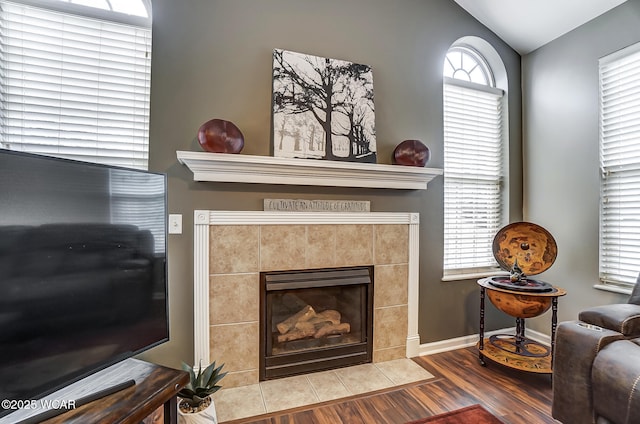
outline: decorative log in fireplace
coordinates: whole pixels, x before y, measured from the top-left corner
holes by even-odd
[[[373,266],[293,271],[267,272],[261,274],[261,310],[260,379],[263,380],[363,363],[371,362],[372,352],[372,334]]]
[[[350,333],[350,323],[341,323],[341,315],[339,311],[335,310],[328,310],[318,313],[309,304],[302,309],[275,326],[280,333],[277,337],[277,342],[283,342],[297,340],[312,337],[316,339],[331,335]]]

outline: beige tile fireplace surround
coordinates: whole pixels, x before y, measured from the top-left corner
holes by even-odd
[[[225,388],[244,386],[258,383],[259,345],[260,272],[265,271],[336,267],[360,265],[374,265],[373,363],[378,363],[418,355],[419,337],[417,330],[418,274],[418,237],[419,215],[415,213],[340,213],[233,211],[211,211],[197,210],[194,216],[194,322],[195,364],[207,365],[214,360],[226,366]]]

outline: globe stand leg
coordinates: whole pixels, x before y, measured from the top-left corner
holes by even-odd
[[[479,333],[479,339],[478,346],[479,352],[478,350],[479,361],[482,366],[486,366],[486,362],[485,362],[483,353],[482,352],[484,348],[484,331],[485,309],[485,288],[481,286],[480,291],[480,310]]]

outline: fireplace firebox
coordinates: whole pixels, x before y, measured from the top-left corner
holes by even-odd
[[[265,380],[371,362],[373,343],[373,266],[268,272],[261,273],[260,368],[260,381]]]

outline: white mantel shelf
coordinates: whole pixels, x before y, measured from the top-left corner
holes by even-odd
[[[218,153],[182,151],[176,151],[178,160],[192,171],[194,181],[201,181],[296,185],[399,189],[427,189],[427,184],[436,177],[443,174],[442,169],[394,165],[291,158]]]

